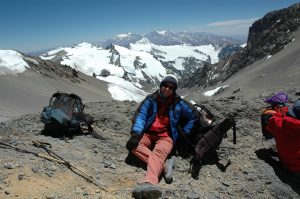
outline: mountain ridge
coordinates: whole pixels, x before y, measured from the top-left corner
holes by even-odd
[[[290,7],[267,13],[264,17],[254,22],[249,29],[249,35],[246,47],[238,51],[220,62],[210,66],[207,66],[205,72],[199,71],[195,73],[199,75],[188,77],[186,80],[185,86],[189,86],[189,82],[193,82],[193,85],[204,86],[212,86],[224,81],[243,68],[250,65],[266,56],[272,56],[279,52],[288,44],[293,41],[293,32],[297,31],[300,25],[300,3],[290,6]],[[198,81],[199,77],[200,76],[204,79]],[[218,76],[211,75],[213,74],[218,74]]]
[[[109,81],[111,77],[124,79],[138,88],[142,86],[144,90],[152,87],[152,90],[157,88],[163,76],[164,76],[168,73],[172,73],[178,76],[179,79],[186,75],[194,72],[197,68],[201,68],[206,62],[215,63],[219,60],[219,52],[221,51],[222,47],[212,45],[212,44],[200,46],[193,46],[185,44],[169,46],[162,46],[151,43],[146,37],[143,37],[135,43],[130,43],[129,47],[114,45],[103,48],[85,42],[72,47],[64,48],[59,48],[42,55],[41,58],[47,60],[51,60],[59,63],[68,65],[75,69],[80,71],[88,75],[92,75],[105,81]],[[227,55],[231,53],[237,49],[231,50],[226,50]]]
[[[126,47],[128,47],[130,43],[135,43],[139,40],[144,37],[148,39],[152,43],[158,45],[175,45],[188,44],[194,46],[206,45],[210,44],[223,46],[230,44],[241,44],[244,42],[237,39],[235,39],[225,36],[216,35],[211,33],[199,32],[186,32],[188,31],[182,32],[160,31],[153,31],[143,35],[131,33],[122,34],[122,38],[117,36],[108,40],[100,42],[92,42],[104,48],[112,44],[116,45],[120,45]]]

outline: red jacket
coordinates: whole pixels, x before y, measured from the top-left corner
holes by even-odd
[[[292,172],[300,172],[300,120],[285,115],[287,108],[286,108],[284,113],[278,113],[273,115],[269,120],[265,128],[267,131],[273,135],[276,141],[276,145],[279,157],[282,163]]]
[[[170,129],[169,109],[170,105],[174,102],[174,96],[170,96],[164,103],[160,98],[160,95],[158,95],[158,101],[157,99],[158,104],[158,108],[155,120],[152,125],[149,131],[156,134],[157,136],[162,137],[168,137],[170,134]]]

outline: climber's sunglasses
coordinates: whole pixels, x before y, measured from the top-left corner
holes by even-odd
[[[174,86],[173,86],[169,84],[163,84],[162,87],[166,88],[170,88],[168,89],[173,91],[174,90]]]

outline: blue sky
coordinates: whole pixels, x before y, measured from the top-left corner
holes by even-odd
[[[76,44],[84,41],[89,42],[93,42],[105,40],[118,34],[130,32],[134,33],[143,34],[156,30],[169,30],[174,32],[187,31],[197,32],[201,31],[210,32],[222,35],[238,37],[247,35],[249,26],[253,23],[253,21],[262,17],[268,12],[287,7],[300,1],[288,0],[209,0],[206,1],[202,0],[0,0],[0,49],[11,49],[18,50],[25,53],[45,49],[61,46],[66,46]]]

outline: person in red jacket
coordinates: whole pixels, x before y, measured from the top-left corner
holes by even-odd
[[[197,123],[198,119],[190,104],[181,98],[176,92],[178,80],[174,75],[168,75],[161,81],[159,90],[147,96],[141,103],[135,114],[131,130],[131,136],[126,144],[126,148],[134,155],[147,164],[147,169],[144,179],[133,190],[131,195],[135,198],[160,198],[162,195],[162,190],[158,185],[162,172],[167,183],[171,183],[172,179],[174,163],[174,158],[167,159],[171,152],[179,136],[178,127],[182,125],[183,133],[189,134]]]
[[[275,138],[277,151],[281,162],[288,170],[300,177],[300,100],[297,100],[293,105],[288,107],[284,106],[283,108],[273,110],[267,109],[262,115],[262,121],[264,121],[263,127],[266,133],[270,134]]]

